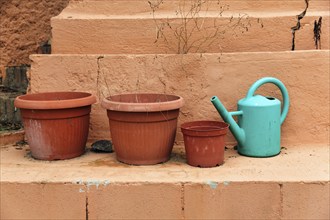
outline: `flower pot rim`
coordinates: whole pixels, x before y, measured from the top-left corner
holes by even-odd
[[[219,121],[207,120],[201,120],[197,121],[192,121],[181,124],[181,130],[183,134],[183,135],[192,136],[212,136],[225,135],[227,132],[230,125],[227,123]]]
[[[102,107],[108,110],[116,111],[133,112],[155,112],[173,110],[181,108],[184,104],[184,100],[181,96],[169,94],[159,93],[124,93],[122,94],[112,95],[103,99],[102,102]],[[138,96],[143,97],[149,96],[154,98],[157,97],[164,97],[172,99],[168,101],[161,101],[157,102],[153,101],[147,102],[134,102],[111,100],[111,98],[115,98],[134,96]]]
[[[27,109],[38,109],[43,110],[50,109],[61,109],[74,108],[78,107],[87,106],[96,103],[96,96],[90,93],[86,92],[62,91],[58,92],[51,92],[35,93],[23,95],[16,97],[14,104],[16,108]]]

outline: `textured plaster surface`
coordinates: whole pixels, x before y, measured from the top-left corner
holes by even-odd
[[[65,10],[60,16],[65,15],[68,13],[86,13],[86,15],[100,14],[107,15],[131,15],[137,14],[146,15],[150,14],[150,7],[148,2],[137,0],[85,0],[81,1],[71,1],[70,5]],[[266,0],[252,0],[248,1],[244,0],[223,0],[219,3],[223,5],[229,5],[229,11],[251,11],[252,8],[255,11],[273,11],[277,12],[290,11],[295,11],[300,12],[304,10],[306,5],[304,1],[298,0],[289,0],[291,1],[283,0],[272,1]],[[183,7],[182,0],[163,0],[158,10],[162,12],[167,12],[177,10],[180,2]],[[328,0],[313,0],[309,2],[309,10],[314,11],[327,10],[330,4]],[[218,10],[219,7],[218,0],[208,0],[208,5],[207,9],[211,11]],[[151,3],[156,4],[159,0],[150,0]],[[186,4],[186,7],[190,7],[190,4]],[[203,8],[205,11],[206,7]]]
[[[187,12],[188,10],[180,9],[178,1],[164,1],[156,11],[154,17],[147,1],[127,1],[118,3],[117,1],[95,1],[73,2],[58,16],[52,19],[54,53],[105,54],[141,54],[176,53],[179,40],[174,35],[174,29],[182,22],[179,11]],[[216,1],[209,1],[198,16],[202,17],[199,21],[203,23],[201,32],[196,31],[193,19],[188,22],[187,29],[188,36],[194,30],[190,37],[185,38],[188,46],[194,45],[188,52],[208,52],[212,53],[221,52],[272,51],[284,51],[291,50],[292,42],[291,28],[297,24],[297,17],[305,8],[305,1],[220,1],[224,5],[228,4],[229,8],[219,18],[217,12],[218,5]],[[321,41],[322,49],[329,49],[329,1],[311,1],[310,5],[305,17],[301,21],[301,28],[296,33],[295,40],[296,50],[304,50],[315,49],[313,37],[314,21],[322,16],[322,26]],[[155,43],[156,37],[162,35],[157,33],[157,28],[155,22],[160,26],[168,21],[172,29],[165,27],[162,32],[166,38],[167,42],[160,39]],[[215,32],[213,26],[220,27],[217,33],[225,32],[213,39],[206,41],[202,46],[198,44]],[[234,25],[238,16],[243,14],[249,19],[242,19],[240,23],[249,29],[240,28]]]
[[[254,182],[236,183],[225,182],[217,185],[195,184],[187,184],[184,186],[185,208],[186,213],[185,218],[190,219],[216,219],[220,217],[222,219],[279,219],[281,215],[281,197],[279,184],[275,183],[258,183]]]
[[[0,219],[85,219],[85,210],[86,196],[79,192],[80,185],[60,183],[34,183],[30,182],[29,184],[19,183],[7,183],[1,181],[0,188],[0,198],[1,202],[0,206],[1,210],[0,215]]]
[[[147,184],[149,183],[136,183],[134,184],[110,184],[107,186],[102,185],[98,186],[91,186],[88,192],[88,204],[89,218],[94,219],[181,219],[181,184],[171,183]]]
[[[15,144],[16,142],[23,141],[24,139],[25,134],[24,130],[20,130],[18,131],[12,131],[4,132],[0,133],[0,146],[2,146],[10,144]]]
[[[251,158],[238,155],[236,151],[230,148],[225,151],[225,162],[223,166],[212,168],[198,168],[187,165],[182,144],[176,146],[169,162],[152,166],[132,166],[123,164],[115,160],[115,154],[99,154],[88,151],[82,156],[74,159],[61,161],[42,161],[31,158],[28,146],[16,147],[9,145],[1,147],[0,155],[1,167],[1,219],[25,218],[40,219],[118,219],[122,218],[137,219],[287,219],[329,219],[329,146],[302,146],[298,148],[283,148],[280,155],[270,158]]]
[[[93,183],[100,185],[106,185],[110,183],[130,183],[139,182],[162,183],[184,182],[199,183],[223,183],[224,181],[235,182],[255,181],[270,182],[325,182],[329,181],[329,145],[310,145],[291,148],[283,148],[279,156],[268,158],[251,158],[238,155],[236,151],[231,148],[225,151],[225,164],[219,167],[202,169],[189,166],[184,162],[186,161],[183,143],[175,146],[169,162],[152,166],[130,166],[116,161],[114,153],[110,154],[99,154],[88,151],[83,155],[75,159],[51,162],[36,160],[31,157],[28,146],[21,147],[5,146],[1,147],[1,182],[16,182],[20,183],[39,182],[48,182]]]
[[[31,0],[27,1],[13,0],[1,0],[0,3],[0,51],[1,57],[0,62],[0,66],[9,66],[26,64],[30,64],[29,55],[32,54],[37,53],[38,49],[41,44],[50,40],[51,36],[50,18],[60,13],[68,4],[69,0],[58,0],[54,1],[46,0]]]
[[[116,161],[115,154],[98,154],[87,151],[83,156],[71,160],[47,162],[31,158],[28,146],[0,146],[1,176],[0,194],[1,206],[0,219],[117,219],[125,217],[132,219],[177,219],[181,218],[216,219],[329,219],[329,55],[329,51],[304,51],[300,52],[257,53],[169,55],[67,55],[33,56],[31,88],[33,92],[61,90],[86,91],[96,94],[101,98],[111,94],[126,92],[150,92],[173,93],[185,97],[186,105],[181,109],[180,122],[205,118],[220,120],[209,100],[212,95],[218,95],[230,111],[234,110],[238,99],[243,98],[250,85],[261,76],[277,76],[288,87],[291,100],[291,106],[288,117],[283,126],[282,153],[271,158],[252,158],[240,156],[232,148],[226,149],[224,165],[214,168],[203,169],[191,167],[186,164],[181,134],[178,129],[177,143],[169,162],[153,166],[129,166]],[[119,44],[111,39],[97,40],[98,30],[92,27],[96,20],[106,35],[115,38],[122,38],[108,31],[109,23],[106,14],[122,13],[123,8],[114,1],[87,1],[78,2],[90,6],[89,13],[81,14],[81,8],[70,9],[54,20],[56,51],[64,53],[81,53],[91,51],[97,54],[127,52],[145,53],[158,51],[167,52],[164,46],[150,47],[150,39],[154,41],[154,29],[149,31],[151,21],[135,22],[130,19],[151,17],[149,11],[141,11],[146,8],[130,1],[125,2],[130,14],[118,16],[111,28],[122,30],[123,25],[130,28],[144,26],[146,43],[142,42],[143,47],[135,49],[136,43],[125,39]],[[245,33],[246,40],[258,39],[247,44],[239,37],[228,41],[224,51],[252,51],[258,46],[258,50],[288,50],[291,44],[290,27],[296,23],[295,16],[304,9],[303,1],[277,1],[276,6],[270,1],[234,1],[232,10],[242,11],[253,6],[257,12],[272,9],[277,13],[287,9],[291,10],[281,18],[264,18],[265,28],[258,34],[268,36],[271,26],[275,24],[279,35],[269,38],[256,38],[256,32]],[[312,21],[321,15],[318,11],[328,10],[329,1],[311,1],[310,11],[314,12],[303,20],[303,28],[297,35],[297,49],[313,49]],[[98,104],[93,106],[90,133],[90,140],[109,138],[109,134],[105,110]],[[37,47],[22,43],[22,47],[14,53],[12,64],[27,63],[26,55]],[[280,97],[279,92],[272,86],[265,86],[260,92]],[[328,49],[328,28],[322,31],[323,48]],[[86,30],[91,32],[74,39],[73,31]],[[103,5],[96,14],[93,4],[97,2]],[[59,36],[63,36],[64,48],[58,45]],[[330,19],[325,15],[324,23],[327,27]],[[135,28],[121,34],[136,33]],[[233,143],[234,139],[230,135],[228,143]],[[67,33],[59,25],[66,25]],[[219,51],[219,47],[214,47],[212,52]],[[7,61],[1,57],[1,65]],[[173,3],[166,7],[172,10]],[[1,13],[5,3],[1,3]],[[74,40],[81,41],[79,46]],[[17,16],[25,13],[19,12]]]
[[[250,86],[258,79],[265,76],[272,76],[281,80],[287,87],[290,98],[290,107],[288,115],[282,127],[282,146],[292,146],[308,144],[329,144],[329,51],[323,50],[321,51],[278,52],[242,53],[169,55],[32,55],[31,88],[32,93],[61,90],[86,91],[98,95],[101,99],[106,96],[121,93],[144,92],[154,92],[175,94],[184,97],[185,105],[181,108],[178,127],[184,122],[203,119],[220,120],[220,117],[209,100],[213,95],[217,95],[230,112],[236,110],[236,102],[245,96]],[[105,110],[98,103],[93,106],[91,115],[90,140],[109,138],[110,134]],[[274,96],[281,99],[280,91],[274,85],[265,85],[256,92],[260,94]],[[178,128],[177,141],[183,140]],[[229,136],[228,143],[234,143],[233,137]]]
[[[330,186],[329,182],[322,184],[302,184],[304,183],[295,184],[291,183],[283,184],[282,188],[283,200],[283,215],[285,219],[330,219],[330,202],[329,204]],[[321,203],[319,201],[325,201]]]

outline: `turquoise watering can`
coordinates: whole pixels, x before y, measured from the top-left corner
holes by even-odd
[[[230,124],[230,130],[238,142],[237,149],[240,154],[255,157],[267,157],[274,156],[280,153],[281,146],[280,148],[281,125],[284,121],[287,115],[289,107],[289,96],[286,88],[280,80],[270,77],[265,77],[255,82],[249,90],[245,98],[238,101],[238,111],[228,112],[220,101],[216,96],[211,97],[211,101],[225,122]],[[266,97],[259,95],[254,95],[255,91],[262,85],[267,83],[274,83],[280,90],[283,97],[283,108],[281,113],[281,102],[277,99],[273,97]],[[238,116],[238,124],[233,118],[233,116]]]

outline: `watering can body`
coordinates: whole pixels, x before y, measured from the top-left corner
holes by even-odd
[[[289,102],[288,92],[282,82],[275,78],[269,77],[261,79],[254,83],[247,93],[246,97],[238,101],[237,107],[237,111],[233,112],[228,112],[216,96],[212,97],[211,101],[214,105],[224,120],[225,121],[230,124],[230,129],[238,142],[237,149],[240,154],[255,157],[267,157],[274,156],[280,153],[281,145],[280,147],[281,137],[281,125],[284,121],[288,112]],[[283,109],[281,112],[281,102],[277,99],[273,97],[266,97],[259,95],[254,95],[254,93],[259,87],[266,83],[273,83],[279,87],[283,96]],[[238,119],[237,124],[233,117],[237,115]]]
[[[245,155],[249,156],[262,157],[267,157],[276,155],[280,153],[280,144],[281,124],[280,120],[281,110],[281,102],[277,99],[269,97],[265,97],[258,95],[250,98],[246,98],[242,99],[238,102],[238,110],[244,112],[244,115],[238,115],[238,125],[242,128],[245,133],[246,138],[242,144],[238,144],[237,148],[239,153]]]

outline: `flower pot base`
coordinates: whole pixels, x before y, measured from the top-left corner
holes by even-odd
[[[76,152],[71,154],[57,154],[51,155],[47,157],[43,156],[35,155],[31,152],[31,156],[35,159],[40,160],[50,160],[48,161],[57,160],[63,160],[70,159],[81,156],[82,155],[85,153],[85,150],[84,150],[80,152]]]
[[[149,160],[135,160],[125,159],[118,157],[118,155],[117,154],[116,159],[119,161],[126,164],[131,165],[153,165],[162,163],[166,162],[171,158],[169,157],[159,159]]]
[[[224,164],[224,162],[218,163],[208,163],[204,162],[200,163],[199,161],[195,162],[197,161],[190,161],[188,162],[187,160],[187,164],[191,166],[203,168],[209,168],[216,167],[220,166]]]

